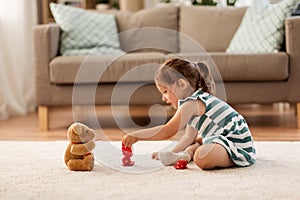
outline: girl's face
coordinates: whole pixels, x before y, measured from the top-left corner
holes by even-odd
[[[178,98],[174,92],[174,91],[171,90],[171,88],[161,85],[157,85],[159,84],[156,85],[159,91],[162,95],[162,101],[166,102],[169,105],[176,109],[178,108],[177,101],[178,103]]]
[[[193,90],[191,88],[191,86],[187,92],[186,87],[182,87],[180,84],[176,83],[169,85],[158,83],[156,83],[156,86],[161,94],[162,94],[162,100],[171,106],[176,109],[178,109],[178,101],[179,99],[183,99],[189,96],[193,93]]]

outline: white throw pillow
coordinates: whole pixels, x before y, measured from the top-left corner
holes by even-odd
[[[268,0],[254,0],[252,5],[248,8],[239,27],[231,41],[229,46],[226,51],[228,53],[266,53],[277,52],[281,47],[283,41],[284,33],[284,26],[286,18],[290,15],[295,5],[296,1],[294,0],[283,0],[279,2],[274,4],[270,4]]]
[[[51,2],[50,7],[53,15],[56,22],[60,27],[62,31],[61,39],[60,52],[64,55],[69,55],[90,54],[88,53],[97,54],[120,54],[124,52],[120,50],[120,46],[115,18],[115,16],[111,14],[102,14],[89,12],[82,9],[64,5],[52,3]]]

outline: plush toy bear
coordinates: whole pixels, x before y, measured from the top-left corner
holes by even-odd
[[[70,142],[65,152],[64,160],[69,169],[73,171],[90,171],[93,169],[94,165],[94,156],[91,152],[95,147],[94,136],[95,138],[95,131],[87,126],[83,124],[79,123],[74,123],[68,128],[67,133],[67,137]]]

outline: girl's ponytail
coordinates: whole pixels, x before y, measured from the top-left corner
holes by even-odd
[[[215,83],[213,78],[208,67],[205,63],[201,62],[192,62],[183,58],[173,57],[175,58],[171,58],[164,62],[156,73],[155,78],[156,83],[161,81],[167,84],[172,84],[181,78],[185,78],[190,84],[194,91],[201,89],[205,92],[215,95]]]
[[[212,76],[208,67],[205,63],[201,62],[197,62],[194,64],[198,67],[199,71],[199,77],[198,86],[200,89],[201,87],[204,92],[207,92],[211,94],[215,94],[216,90],[214,79]]]

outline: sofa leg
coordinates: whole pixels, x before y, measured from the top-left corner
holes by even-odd
[[[38,107],[38,111],[39,125],[40,131],[48,131],[49,127],[49,110],[47,106],[40,106]]]
[[[297,126],[299,130],[300,128],[300,103],[299,101],[296,105],[296,110],[297,122]]]

